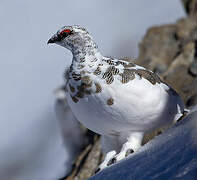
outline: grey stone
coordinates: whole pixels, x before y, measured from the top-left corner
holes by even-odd
[[[197,76],[197,61],[195,61],[190,65],[189,70],[190,74],[195,77]]]

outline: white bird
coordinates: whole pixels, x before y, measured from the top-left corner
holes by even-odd
[[[86,127],[95,132],[102,135],[102,142],[107,153],[104,161],[100,166],[100,170],[115,162],[121,160],[129,154],[136,151],[141,147],[143,136],[148,133],[158,128],[170,125],[174,123],[183,115],[184,109],[184,105],[180,97],[171,87],[166,84],[153,72],[133,63],[122,60],[104,57],[100,52],[96,44],[88,32],[84,28],[77,26],[64,26],[54,35],[49,39],[48,43],[55,43],[69,49],[73,55],[73,59],[70,68],[65,77],[67,90],[66,95],[68,103],[77,119]]]

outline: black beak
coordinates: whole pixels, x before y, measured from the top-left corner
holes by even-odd
[[[52,38],[48,40],[47,44],[54,43],[55,43],[55,42]]]
[[[47,43],[48,44],[54,43],[58,41],[59,41],[59,39],[57,35],[55,35],[49,39]]]

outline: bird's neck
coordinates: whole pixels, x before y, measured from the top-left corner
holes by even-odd
[[[95,44],[91,44],[93,45],[85,46],[82,48],[81,49],[79,48],[72,51],[73,56],[72,65],[74,67],[78,67],[82,65],[82,66],[87,67],[85,66],[91,67],[95,66],[101,62],[103,58],[103,57],[99,51],[97,45]]]

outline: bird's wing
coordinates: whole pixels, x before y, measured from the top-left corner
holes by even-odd
[[[137,76],[135,75],[139,76],[140,79],[144,79],[148,80],[151,84],[155,85],[157,83],[163,83],[163,82],[157,74],[153,72],[135,64],[124,60],[112,59],[107,58],[103,60],[107,65],[108,67],[105,71],[103,75],[103,78],[110,79],[109,83],[112,82],[113,78],[112,76],[116,75],[120,76],[122,84],[127,83],[131,80],[132,80]]]

